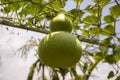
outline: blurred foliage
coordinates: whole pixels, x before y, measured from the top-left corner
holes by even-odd
[[[53,17],[54,17],[58,14],[61,9],[61,8],[66,9],[65,8],[69,2],[70,1],[74,2],[76,7],[69,6],[67,6],[72,8],[69,10],[65,10],[64,11],[65,15],[73,22],[74,28],[73,26],[73,31],[72,33],[77,36],[80,41],[85,45],[82,56],[80,60],[76,65],[71,68],[70,68],[63,70],[58,68],[53,69],[49,67],[42,64],[39,59],[32,65],[31,66],[30,71],[28,75],[28,80],[33,80],[33,78],[38,72],[39,76],[36,80],[57,80],[63,78],[63,80],[65,80],[69,74],[71,80],[89,80],[89,79],[92,75],[92,73],[96,68],[99,63],[107,63],[111,65],[112,66],[113,65],[117,67],[117,70],[109,72],[107,78],[109,79],[115,77],[116,77],[116,80],[120,80],[119,69],[120,69],[120,65],[118,65],[118,61],[120,61],[120,36],[117,30],[117,24],[120,20],[120,5],[117,3],[120,3],[118,0],[92,0],[90,1],[94,4],[88,5],[84,4],[87,6],[83,8],[85,9],[81,9],[81,5],[84,5],[82,4],[88,0],[37,0],[0,0],[0,15],[1,13],[0,20],[0,24],[15,27],[22,28],[22,29],[34,31],[46,34],[50,33],[49,28],[49,23]],[[31,40],[21,48],[18,50],[22,52],[22,56],[29,54],[29,50],[34,48],[38,46],[38,44],[37,40]],[[104,16],[105,11],[104,10],[107,6],[110,12],[105,15]],[[46,75],[45,73],[46,69],[49,73],[49,75]],[[109,7],[108,6],[108,5],[113,5]],[[82,73],[77,73],[80,71]]]

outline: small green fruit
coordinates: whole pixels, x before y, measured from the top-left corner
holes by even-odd
[[[39,45],[38,50],[38,54],[42,63],[51,67],[56,68],[60,67],[61,68],[66,68],[70,67],[74,65],[78,62],[80,58],[82,53],[82,49],[81,46],[80,41],[69,33],[67,32],[61,31],[57,31],[59,32],[54,32],[49,34],[42,39]]]
[[[71,32],[72,30],[73,25],[71,21],[67,18],[66,17],[63,13],[59,13],[56,17],[54,17],[50,24],[50,28],[51,32],[60,31],[64,31]]]

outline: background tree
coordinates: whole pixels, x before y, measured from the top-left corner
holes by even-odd
[[[111,65],[116,67],[115,72],[111,70],[108,74],[108,79],[113,78],[111,77],[116,77],[116,80],[120,80],[120,73],[119,71],[120,67],[118,62],[120,59],[120,37],[117,24],[120,20],[120,7],[119,0],[90,0],[94,3],[92,5],[88,5],[83,9],[81,11],[81,4],[88,0],[72,0],[75,2],[76,6],[75,8],[71,8],[70,10],[65,10],[64,12],[67,17],[70,18],[74,25],[72,33],[74,35],[80,40],[85,47],[83,50],[82,56],[80,60],[73,68],[65,69],[66,70],[60,69],[54,69],[44,65],[40,62],[39,58],[36,56],[38,59],[33,65],[31,65],[30,71],[28,75],[28,80],[32,80],[34,75],[39,74],[39,77],[36,78],[39,80],[46,80],[48,79],[57,80],[61,78],[64,80],[66,78],[66,74],[70,75],[71,79],[76,80],[89,80],[90,76],[91,76],[93,71],[99,63],[107,63]],[[0,24],[2,25],[6,25],[11,27],[20,28],[27,30],[29,30],[41,33],[46,34],[50,33],[49,28],[49,23],[53,17],[54,17],[58,14],[60,9],[62,8],[64,9],[67,4],[70,0],[1,0],[0,3]],[[38,46],[38,40],[31,40],[19,50],[23,53],[20,55],[27,55],[27,51]],[[104,9],[107,5],[112,3],[116,4],[110,7],[109,8],[110,12],[106,15],[104,15]],[[45,75],[45,70],[46,70],[51,74],[49,75]],[[78,70],[80,70],[82,74],[83,75],[78,75]]]

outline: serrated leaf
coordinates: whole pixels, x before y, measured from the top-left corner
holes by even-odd
[[[108,15],[104,17],[104,21],[106,21],[108,23],[114,22],[115,21],[112,15]]]
[[[104,31],[109,34],[113,35],[115,32],[114,27],[112,25],[108,25],[104,27],[103,31]]]
[[[120,15],[120,7],[117,5],[114,6],[110,8],[110,12],[114,19],[117,19]]]
[[[110,71],[107,77],[109,79],[113,77],[114,77],[114,72],[112,71]]]
[[[97,24],[98,22],[98,18],[96,16],[92,15],[90,16],[88,16],[83,19],[83,22],[90,24]]]

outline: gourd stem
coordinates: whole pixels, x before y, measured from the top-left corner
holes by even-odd
[[[62,14],[60,13],[64,14],[65,12],[63,8],[60,9],[58,14]]]

